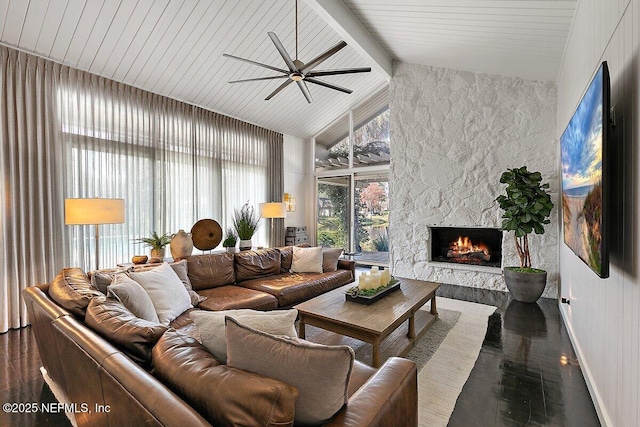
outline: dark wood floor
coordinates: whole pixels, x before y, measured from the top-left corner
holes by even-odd
[[[489,319],[488,330],[478,359],[458,399],[448,425],[452,427],[483,426],[574,426],[579,427],[600,426],[599,421],[574,351],[559,311],[556,300],[543,298],[535,304],[526,304],[511,300],[508,293],[442,284],[437,295],[496,306],[497,310]]]
[[[442,285],[437,295],[451,298],[482,303],[499,307],[490,318],[487,334],[477,361],[459,397],[449,423],[450,427],[485,426],[577,426],[584,427],[600,425],[555,300],[542,299],[534,305],[512,302],[507,293],[447,285]],[[40,375],[40,361],[31,329],[27,327],[0,335],[0,349],[2,354],[0,376],[0,403],[56,402],[54,397]],[[0,414],[0,426],[70,426],[64,413],[7,414],[3,410]],[[568,363],[563,362],[563,355]]]

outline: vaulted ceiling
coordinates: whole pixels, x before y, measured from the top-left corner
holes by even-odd
[[[391,61],[395,60],[534,79],[555,80],[575,7],[575,1],[530,0],[299,0],[299,58],[306,62],[344,39],[349,45],[317,68],[326,69],[371,66],[372,73],[331,76],[324,80],[354,90],[351,95],[309,84],[314,103],[308,104],[296,86],[290,85],[268,102],[263,99],[279,85],[281,81],[262,81],[229,85],[230,80],[277,75],[272,71],[221,56],[224,52],[283,69],[285,65],[266,32],[275,32],[291,56],[295,51],[295,0],[0,0],[0,43],[49,58],[55,61],[301,138],[307,138],[387,84],[391,74]]]

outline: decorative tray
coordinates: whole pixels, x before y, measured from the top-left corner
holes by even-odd
[[[356,292],[358,288],[356,287],[349,289],[345,295],[346,301],[351,301],[366,305],[369,305],[379,300],[392,292],[400,289],[400,281],[390,285],[380,290],[374,294],[366,296],[364,295],[357,295]]]

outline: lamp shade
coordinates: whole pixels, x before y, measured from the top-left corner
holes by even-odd
[[[284,203],[268,202],[270,203],[260,203],[259,206],[262,218],[285,218],[286,214],[286,204]]]
[[[96,198],[73,198],[71,199],[65,199],[65,224],[70,225],[116,224],[125,222],[125,216],[124,199]]]

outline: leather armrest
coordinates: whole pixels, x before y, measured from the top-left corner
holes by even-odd
[[[406,426],[418,426],[417,387],[417,369],[414,362],[402,358],[392,357],[357,391],[352,395],[347,404],[331,419],[323,425],[328,427],[347,426],[356,426],[361,427],[401,425]]]
[[[353,276],[355,279],[355,261],[351,260],[338,259],[337,269],[351,270]]]

